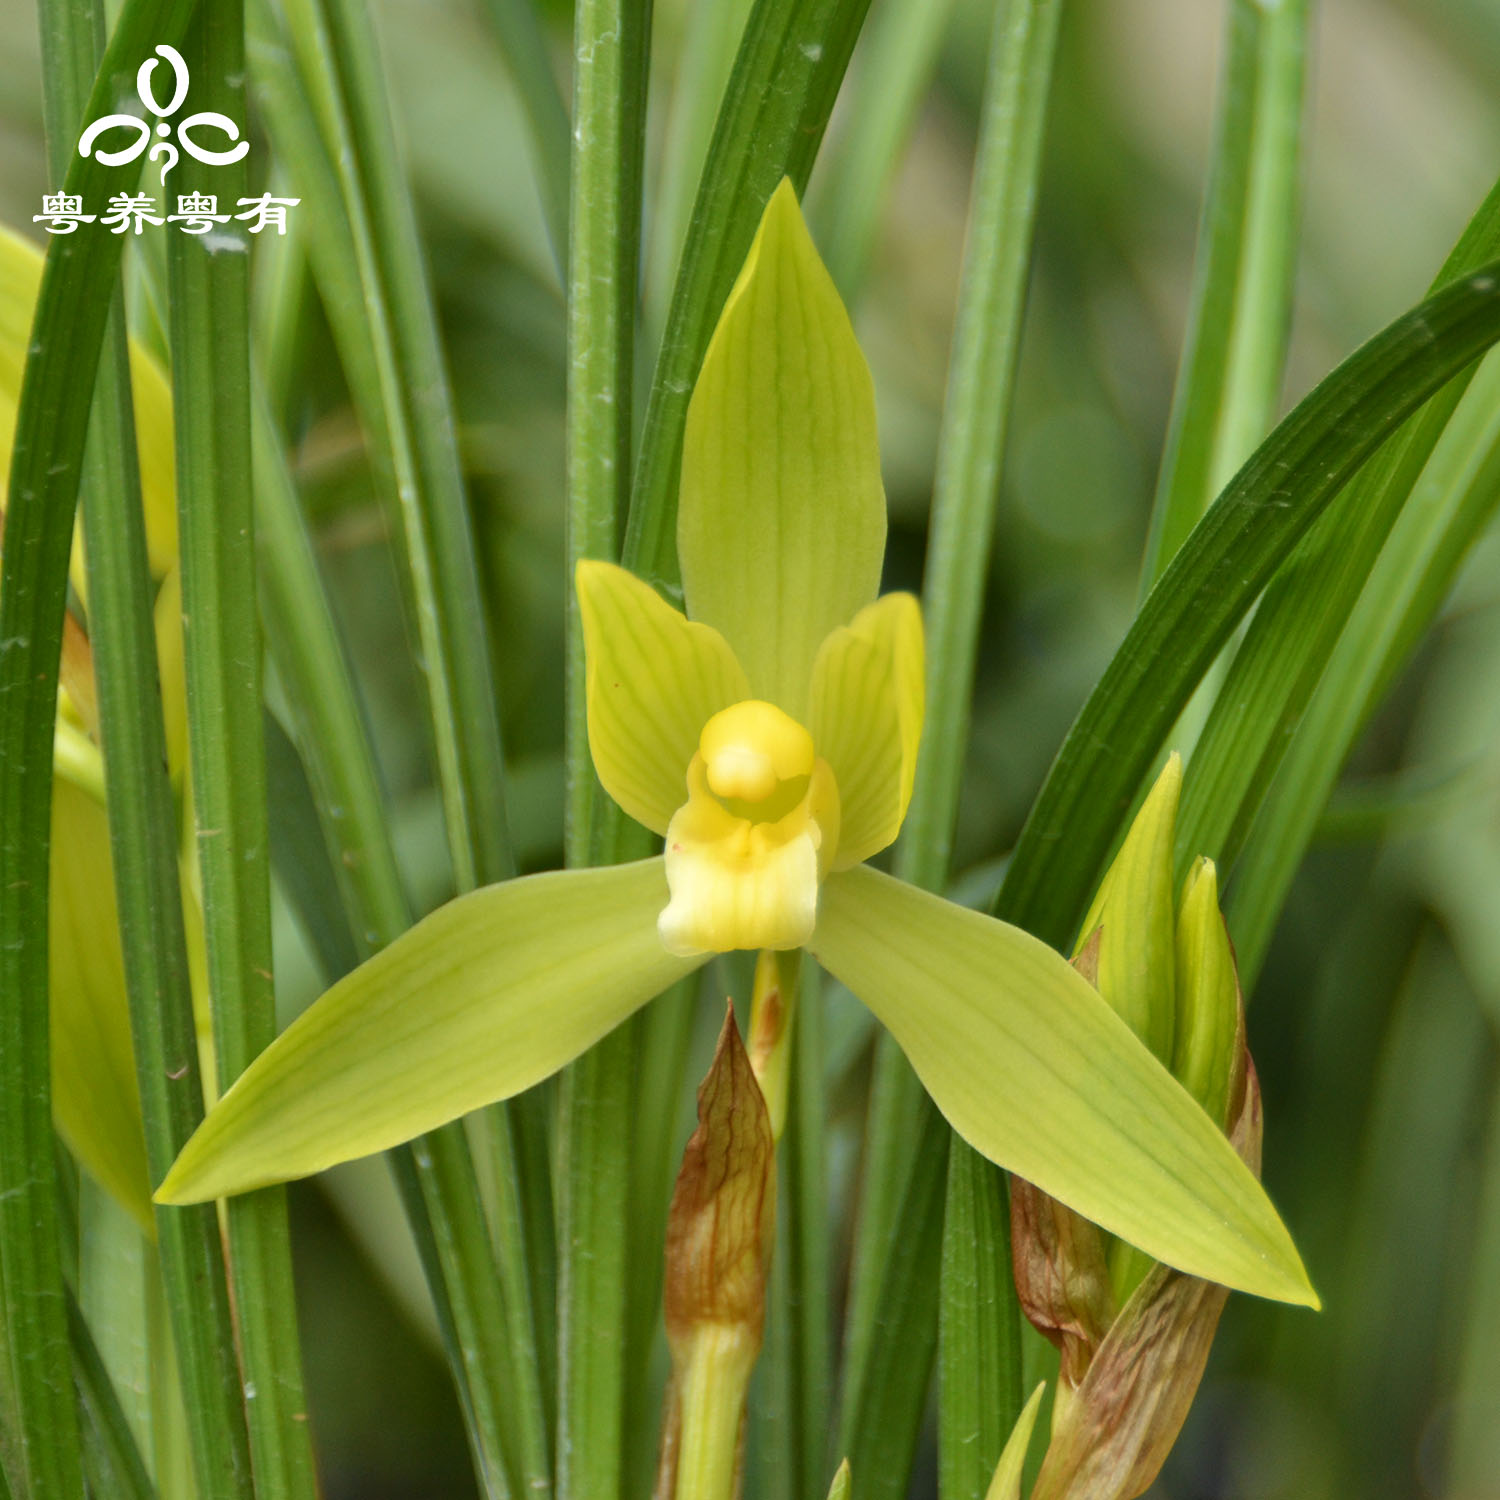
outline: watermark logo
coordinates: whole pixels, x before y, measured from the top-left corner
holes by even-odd
[[[146,154],[151,161],[161,160],[161,184],[184,153],[207,166],[227,165],[243,159],[250,149],[235,121],[220,112],[199,111],[171,123],[186,101],[190,81],[188,66],[179,52],[164,43],[142,64],[136,75],[137,94],[154,121],[131,113],[111,113],[88,124],[78,141],[78,153],[109,166],[126,165]],[[177,213],[159,213],[153,195],[118,193],[109,198],[105,215],[84,212],[83,197],[60,192],[43,196],[43,212],[32,217],[52,235],[73,233],[79,225],[98,222],[115,234],[142,233],[146,226],[176,225],[183,233],[203,235],[232,220],[246,222],[252,235],[269,228],[285,235],[287,211],[302,200],[266,194],[234,201],[239,213],[219,212],[216,194],[192,193],[177,196]],[[152,77],[162,61],[171,69],[172,93],[165,105],[158,101]],[[100,139],[116,129],[134,132],[134,139],[124,146],[106,150]],[[227,149],[211,149],[192,133],[205,131],[219,132],[228,144]]]
[[[158,118],[153,130],[151,122],[132,114],[116,113],[97,119],[86,128],[77,144],[80,156],[92,156],[99,138],[112,129],[129,129],[136,132],[136,140],[119,150],[97,150],[97,159],[107,165],[123,165],[139,157],[150,143],[149,160],[162,159],[161,183],[179,160],[179,151],[171,139],[174,130],[169,121],[184,104],[189,85],[189,72],[184,58],[171,46],[157,45],[154,56],[144,61],[136,76],[137,93],[144,107]],[[176,140],[188,155],[205,164],[222,165],[240,161],[249,151],[249,142],[239,138],[239,125],[221,113],[208,111],[191,114],[176,124]],[[166,106],[158,103],[152,84],[152,75],[162,59],[173,69],[174,89]],[[237,144],[226,150],[212,150],[194,140],[189,132],[202,128],[216,130]]]

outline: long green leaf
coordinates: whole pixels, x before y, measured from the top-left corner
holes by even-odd
[[[998,913],[1058,945],[1069,941],[1131,799],[1204,671],[1281,562],[1366,459],[1418,405],[1500,337],[1500,264],[1493,264],[1436,292],[1350,356],[1279,425],[1226,488],[1157,584],[1068,735],[1019,839],[997,906]]]
[[[809,213],[827,265],[845,301],[852,306],[859,300],[891,178],[895,173],[935,71],[944,35],[954,9],[954,0],[932,0],[920,6],[885,0],[874,5],[852,78],[846,126],[837,136],[831,155],[809,189]]]
[[[635,573],[667,582],[676,578],[675,536],[678,474],[687,407],[700,364],[725,299],[744,260],[767,200],[784,175],[801,195],[870,0],[758,0],[745,29],[702,174],[648,400],[632,491],[622,562]]]
[[[927,889],[939,890],[947,879],[965,749],[979,625],[1018,350],[1043,137],[1061,8],[1054,0],[1023,0],[996,12],[947,395],[944,405],[923,597],[928,646],[926,724],[912,801],[896,857],[896,872]],[[941,1265],[946,1336],[942,1346],[944,1387],[975,1392],[999,1360],[1015,1354],[1018,1311],[1006,1282],[991,1279],[988,1269],[1005,1256],[1007,1230],[990,1215],[966,1216],[963,1210],[1002,1194],[994,1168],[959,1141],[951,1150],[948,1179],[952,1205]],[[867,1157],[860,1234],[869,1238],[851,1294],[851,1323],[861,1339],[882,1281],[878,1248],[892,1243],[894,1225],[881,1215],[896,1209],[895,1185],[910,1162],[910,1132],[896,1129],[883,1116],[906,1117],[922,1108],[911,1072],[882,1036],[880,1082]],[[1018,1407],[978,1407],[979,1427],[955,1449],[956,1427],[941,1426],[945,1496],[977,1494],[989,1475]],[[853,1377],[856,1383],[889,1379],[888,1370],[876,1366]],[[1019,1369],[1003,1382],[1018,1404]]]
[[[849,1460],[854,1500],[902,1500],[907,1494],[937,1342],[939,1285],[931,1270],[940,1257],[947,1160],[954,1134],[925,1095],[920,1100],[912,1170],[906,1177],[896,1216],[905,1227],[883,1264],[880,1305],[870,1331],[866,1369],[886,1372],[884,1379],[863,1381],[846,1389],[838,1446]]]
[[[530,128],[539,194],[552,248],[560,263],[565,259],[568,236],[570,129],[568,115],[552,69],[545,36],[533,0],[488,0],[488,10]]]
[[[1283,755],[1376,561],[1474,373],[1465,369],[1405,424],[1333,505],[1269,587],[1215,701],[1190,765],[1177,850],[1179,872],[1200,851],[1228,865],[1234,861]],[[1472,219],[1433,285],[1438,288],[1500,252],[1500,188],[1498,184]]]
[[[1500,504],[1500,365],[1492,358],[1481,367],[1407,501],[1329,658],[1320,684],[1292,740],[1236,870],[1229,915],[1244,981],[1252,984],[1269,943],[1276,916],[1342,766],[1380,694],[1436,614],[1459,569]]]
[[[686,7],[657,170],[657,181],[649,215],[651,230],[644,253],[643,312],[649,341],[656,343],[666,314],[692,211],[694,198],[715,126],[715,117],[727,86],[752,0],[725,0],[718,4]]]
[[[219,226],[211,248],[203,237],[179,233],[169,237],[168,272],[189,735],[217,1090],[225,1089],[275,1037],[260,639],[256,607],[249,371],[249,236],[242,222]],[[226,1231],[257,1495],[265,1500],[312,1500],[315,1475],[307,1421],[284,1192],[273,1191],[236,1200],[226,1207]],[[245,119],[243,4],[225,0],[199,12],[185,45],[196,106]],[[190,158],[181,165],[182,187],[237,203],[250,191],[246,161],[204,168]]]
[[[120,244],[117,236],[76,234],[54,244],[43,278],[16,421],[0,579],[0,831],[0,859],[7,873],[0,892],[0,986],[12,1010],[0,1050],[0,1245],[7,1352],[17,1401],[19,1466],[34,1499],[83,1493],[59,1256],[59,1222],[51,1115],[47,987],[47,917],[52,739],[69,553],[94,381],[117,284]],[[108,113],[151,44],[180,37],[191,7],[185,3],[144,0],[126,6],[92,90],[87,83],[91,49],[99,37],[93,16],[63,5],[42,12],[53,83],[64,89],[48,105],[54,169],[66,162],[66,190],[96,203],[132,186],[134,173],[69,153],[78,120]],[[124,390],[123,364],[113,365]]]
[[[380,387],[381,417],[393,462],[410,569],[450,848],[460,891],[512,873],[504,801],[504,775],[485,627],[448,389],[410,196],[402,176],[373,21],[365,7],[350,0],[296,0],[285,8],[300,75],[311,95],[329,157],[338,175]]]
[[[1290,320],[1298,213],[1300,130],[1307,20],[1306,0],[1266,7],[1253,0],[1232,0],[1213,161],[1201,221],[1189,322],[1157,488],[1142,575],[1143,593],[1156,581],[1211,500],[1270,425],[1279,391]]]
[[[1012,1279],[1008,1196],[1003,1173],[956,1139],[950,1148],[943,1237],[939,1318],[939,1492],[941,1496],[980,1497],[1003,1450],[1005,1418],[1021,1409],[1021,1373],[1020,1321]]]
[[[258,72],[277,127],[315,182],[337,181],[343,212],[334,212],[331,193],[311,217],[310,254],[380,474],[401,516],[416,619],[425,664],[451,861],[460,890],[511,874],[499,739],[483,615],[442,364],[411,205],[401,178],[372,23],[362,7],[309,1],[286,7],[297,68],[313,107],[288,82],[278,29],[263,7],[254,13]],[[442,1263],[447,1286],[436,1292],[456,1337],[456,1379],[475,1383],[463,1396],[492,1485],[506,1482],[497,1465],[502,1447],[512,1450],[517,1484],[544,1478],[545,1459],[531,1442],[525,1461],[518,1454],[519,1431],[538,1431],[536,1403],[504,1395],[507,1364],[516,1372],[510,1391],[534,1391],[535,1370],[525,1371],[527,1341],[505,1335],[490,1246],[482,1236],[474,1166],[463,1134],[450,1129],[398,1168],[408,1210],[432,1221],[417,1230]],[[523,1182],[522,1198],[531,1208],[546,1198],[544,1189]],[[400,929],[366,921],[364,930],[387,942]],[[442,1222],[449,1205],[469,1229]],[[498,1246],[504,1256],[524,1254],[524,1245]],[[421,1183],[422,1202],[407,1190]]]
[[[1228,864],[1235,858],[1292,730],[1315,687],[1352,606],[1406,500],[1474,372],[1464,370],[1413,416],[1358,476],[1305,541],[1270,590],[1230,668],[1194,753],[1179,826],[1178,869],[1198,851]],[[1500,187],[1499,183],[1474,216],[1434,283],[1434,289],[1473,269],[1500,249]]]
[[[617,811],[602,798],[588,750],[584,651],[575,590],[577,562],[585,558],[614,559],[629,490],[645,116],[651,21],[651,0],[576,0],[574,21],[572,197],[569,222],[566,554],[565,851],[570,866],[620,858],[628,838]],[[630,1142],[634,1032],[624,1028],[584,1054],[564,1075],[559,1106],[558,1493],[565,1500],[616,1500],[623,1487],[628,1280]]]
[[[827,1480],[828,1410],[831,1387],[829,1244],[825,1143],[822,993],[816,966],[799,954],[794,979],[784,963],[782,984],[796,984],[798,993],[781,997],[795,1006],[787,1110],[777,1163],[776,1250],[772,1261],[765,1344],[756,1375],[758,1393],[751,1397],[752,1425],[747,1434],[747,1457],[759,1473],[759,1493],[767,1500],[792,1500],[822,1493]]]
[[[330,967],[323,977],[331,981],[406,930],[411,918],[388,830],[371,748],[295,492],[262,401],[252,412],[262,607],[269,649],[288,699],[295,733],[305,759],[319,817],[349,919],[352,953],[345,968]],[[442,1219],[448,1198],[466,1196],[456,1184],[466,1180],[473,1200],[474,1175],[463,1171],[463,1140],[451,1136],[419,1166],[412,1147],[397,1147],[390,1160],[427,1278],[481,1480],[503,1495],[506,1483],[500,1415],[510,1404],[493,1391],[486,1349],[502,1335],[487,1319],[471,1321],[470,1266],[476,1286],[489,1285],[482,1246],[471,1246]],[[287,891],[294,900],[302,885]]]
[[[107,1371],[77,1303],[70,1292],[67,1298],[67,1314],[73,1353],[75,1383],[82,1421],[83,1462],[93,1494],[117,1500],[154,1500],[155,1491]]]

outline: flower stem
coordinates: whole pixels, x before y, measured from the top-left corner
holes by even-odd
[[[694,1347],[678,1392],[681,1420],[675,1500],[733,1500],[738,1491],[746,1394],[761,1341],[742,1328],[706,1325],[694,1335]]]

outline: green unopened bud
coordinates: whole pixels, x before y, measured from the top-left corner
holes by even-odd
[[[1109,1004],[1165,1064],[1172,1061],[1175,1028],[1173,844],[1182,773],[1180,758],[1174,751],[1139,810],[1120,849],[1105,876],[1080,932],[1084,943],[1099,929],[1098,989]]]
[[[655,1494],[663,1500],[731,1500],[737,1489],[747,1387],[762,1343],[766,1279],[774,1236],[775,1152],[769,1113],[729,1008],[712,1065],[698,1093],[698,1127],[688,1142],[674,1191],[667,1224],[664,1317],[674,1366]]]
[[[1028,1317],[1062,1352],[1050,1443],[1029,1500],[1133,1500],[1152,1485],[1186,1417],[1202,1376],[1228,1290],[1159,1264],[1122,1241],[1109,1246],[1096,1227],[1017,1178],[1011,1192],[1013,1261],[1020,1304]],[[1165,967],[1175,974],[1174,1074],[1220,1126],[1250,1170],[1259,1175],[1262,1120],[1259,1087],[1248,1049],[1233,949],[1218,905],[1217,877],[1212,860],[1199,859],[1190,873]],[[1174,758],[1144,805],[1096,901],[1075,966],[1121,1011],[1121,985],[1139,982],[1110,945],[1110,923],[1116,913],[1130,914],[1161,962],[1157,879],[1170,854],[1179,769]],[[1002,1500],[1019,1500],[1007,1489]]]
[[[1219,905],[1215,865],[1210,859],[1199,858],[1190,875],[1177,924],[1177,1028],[1172,1068],[1175,1075],[1218,1125],[1226,1126],[1235,1065],[1242,1045],[1242,1013],[1234,956]]]
[[[1045,1389],[1044,1383],[1037,1386],[1019,1415],[1000,1457],[990,1485],[986,1493],[986,1500],[1019,1500],[1023,1473],[1032,1433]]]
[[[846,1457],[841,1463],[833,1478],[828,1495],[828,1500],[849,1500],[851,1493],[852,1479],[849,1461]]]

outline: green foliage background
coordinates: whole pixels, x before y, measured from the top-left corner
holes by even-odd
[[[1250,1035],[1266,1096],[1266,1176],[1325,1299],[1321,1317],[1233,1298],[1194,1414],[1157,1490],[1162,1496],[1495,1500],[1500,1484],[1500,538],[1487,536],[1362,739],[1279,922],[1251,1001]],[[1164,0],[1081,0],[1067,9],[1050,120],[1025,333],[985,610],[954,868],[987,891],[1067,728],[1134,616],[1149,510],[1187,306],[1222,27],[1219,8]],[[525,868],[551,867],[562,857],[564,308],[517,97],[481,0],[381,0],[378,19],[439,308],[481,561],[510,768],[513,833]],[[1303,228],[1285,406],[1357,344],[1420,297],[1494,177],[1500,125],[1500,13],[1486,0],[1325,0],[1315,26]],[[290,1195],[314,1438],[331,1500],[461,1496],[473,1479],[414,1251],[382,1166],[360,1162]],[[853,312],[876,378],[892,525],[887,586],[919,587],[991,4],[957,0],[883,204]],[[325,319],[308,293],[287,385],[294,465],[396,813],[396,843],[419,908],[452,890],[425,716],[383,514]],[[27,227],[45,186],[35,13],[26,0],[0,0],[0,220]],[[860,1012],[832,995],[829,1016],[830,1170],[837,1204],[852,1197],[873,1042]],[[682,76],[686,0],[657,0],[647,203],[671,147],[668,96]],[[850,225],[842,195],[862,121],[841,107],[809,189],[810,220],[829,253]],[[283,1020],[321,989],[318,943],[277,899],[276,963]],[[272,738],[272,857],[283,876],[306,853],[305,787]],[[661,327],[671,261],[646,220],[645,345]],[[551,4],[548,36],[565,80],[569,15]],[[925,1441],[913,1494],[934,1494],[931,1440]],[[700,1053],[710,1045],[714,1007],[704,1006]],[[901,0],[874,0],[872,27]]]

